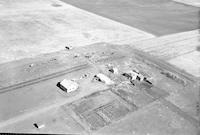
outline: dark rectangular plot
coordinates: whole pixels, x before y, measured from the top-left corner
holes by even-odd
[[[115,93],[119,96],[124,100],[128,102],[130,104],[134,106],[140,107],[139,108],[144,106],[154,101],[155,99],[149,95],[145,93],[145,92],[135,88],[131,89],[119,89],[112,91]]]
[[[81,115],[83,113],[93,110],[110,102],[114,100],[112,95],[111,95],[112,93],[108,91],[104,91],[106,92],[97,92],[92,94],[77,101],[73,102],[70,106],[75,113],[79,115]]]
[[[94,102],[92,100],[88,99],[87,100],[83,100],[82,102],[76,104],[72,104],[71,107],[74,111],[75,112],[80,115],[81,114],[92,109],[93,107],[94,109]]]
[[[101,117],[106,117],[104,116],[108,117],[106,118],[109,119],[110,122],[121,119],[123,117],[130,112],[130,110],[118,101],[116,100],[98,109],[97,111],[101,116],[101,114],[105,115]]]
[[[76,101],[67,106],[72,109],[76,114],[81,123],[83,122],[89,126],[90,130],[96,130],[110,123],[123,117],[130,112],[131,112],[128,107],[121,102],[120,103],[119,97],[118,97],[113,93],[111,91],[107,90],[108,91],[97,92]]]
[[[140,90],[144,91],[149,95],[150,95],[155,99],[161,98],[165,97],[169,95],[169,93],[164,90],[154,86],[153,85],[146,82],[141,82],[143,83],[139,83],[137,86]]]
[[[95,112],[93,111],[90,112],[82,114],[84,118],[84,119],[90,127],[91,130],[96,130],[102,127],[103,127],[108,124],[102,117]]]
[[[147,89],[146,92],[153,97],[157,99],[159,98],[163,98],[164,97],[169,96],[169,93],[164,90],[161,89],[156,87],[152,87],[151,89]]]
[[[140,85],[140,89],[143,90],[150,95],[155,99],[161,98],[165,97],[169,95],[169,93],[164,90],[157,87],[153,86],[150,87],[150,85],[146,83],[141,83]]]

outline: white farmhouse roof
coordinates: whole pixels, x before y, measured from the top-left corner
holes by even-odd
[[[113,69],[114,73],[114,74],[118,74],[119,73],[118,69],[114,67]]]
[[[113,81],[108,77],[105,75],[101,73],[97,74],[97,77],[102,81],[109,85],[110,85],[114,84],[114,81]]]
[[[129,72],[131,73],[132,80],[136,80],[136,79],[138,75],[138,73],[133,71]]]

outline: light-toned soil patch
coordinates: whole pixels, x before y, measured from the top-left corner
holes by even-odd
[[[57,51],[62,49],[66,46],[82,46],[98,42],[107,42],[119,44],[125,44],[154,37],[153,35],[145,32],[111,20],[99,16],[77,8],[59,1],[53,0],[46,0],[44,1],[38,0],[34,1],[11,1],[7,2],[3,1],[0,1],[1,8],[0,11],[0,63],[16,60],[29,57],[33,57],[40,54]]]
[[[200,0],[174,0],[174,1],[188,5],[195,6],[196,7],[200,7]]]
[[[189,73],[190,73],[195,76],[200,77],[200,52],[196,51],[190,53],[183,55],[182,55],[173,59],[169,60],[169,64],[170,63],[177,66],[178,67],[180,67],[185,70]]]

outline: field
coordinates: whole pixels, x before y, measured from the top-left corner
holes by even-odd
[[[0,127],[2,131],[24,132],[28,133],[32,132],[43,133],[71,133],[92,134],[110,132],[114,132],[112,126],[118,126],[124,122],[129,123],[129,119],[138,120],[134,118],[138,115],[146,115],[146,110],[150,110],[150,114],[158,122],[163,123],[162,126],[154,126],[154,130],[149,130],[150,126],[142,127],[142,122],[138,125],[132,125],[127,127],[131,129],[138,128],[133,132],[140,133],[152,132],[151,133],[159,132],[159,129],[166,129],[163,133],[168,134],[172,132],[182,134],[193,134],[198,123],[198,118],[195,111],[198,90],[194,82],[183,77],[185,73],[180,71],[172,72],[170,68],[160,64],[155,67],[154,59],[145,59],[146,56],[142,57],[136,53],[132,46],[120,46],[103,43],[99,43],[70,50],[63,51],[47,55],[43,61],[56,57],[57,62],[51,64],[47,70],[41,66],[40,76],[31,76],[34,78],[28,78],[29,82],[33,81],[40,78],[40,82],[26,84],[24,87],[20,87],[23,83],[23,73],[27,76],[35,72],[22,72],[18,77],[22,84],[18,85],[18,83],[14,81],[11,88],[2,88],[0,107],[1,112]],[[87,66],[58,75],[50,77],[45,76],[49,71],[57,73],[53,66],[68,62],[71,60],[75,61],[85,61]],[[77,91],[67,94],[55,85],[64,78],[77,80],[79,87]],[[146,76],[153,85],[146,84],[145,82],[135,81],[131,83],[121,74],[128,72],[133,69],[138,69],[140,73]],[[116,83],[113,85],[107,85],[104,83],[93,80],[94,74],[103,73]],[[108,64],[118,68],[119,74],[115,75],[108,70]],[[162,74],[163,71],[173,73],[176,78]],[[151,125],[152,119],[143,118],[142,121]],[[30,67],[29,71],[36,69],[41,65],[37,64]],[[22,69],[27,67],[27,63],[23,66],[23,59],[17,63],[22,62],[21,67]],[[65,59],[61,59],[65,52],[72,55],[66,55]],[[44,125],[40,128],[35,127],[33,123],[37,123],[39,126]],[[42,60],[38,58],[33,63],[38,63]],[[162,121],[168,122],[173,125],[166,125]],[[174,123],[179,128],[172,129]],[[66,59],[76,55],[74,59]],[[123,131],[126,127],[119,128]],[[73,69],[73,65],[70,66],[69,69]],[[17,89],[11,89],[14,85]],[[176,81],[177,78],[183,81]],[[155,116],[155,111],[159,114]],[[49,63],[43,63],[45,66]],[[4,105],[5,101],[8,104]],[[84,74],[87,76],[83,78]]]

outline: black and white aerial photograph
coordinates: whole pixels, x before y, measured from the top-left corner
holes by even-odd
[[[200,0],[0,0],[0,134],[45,134],[68,135],[200,135]]]

